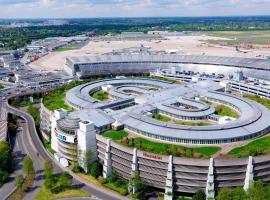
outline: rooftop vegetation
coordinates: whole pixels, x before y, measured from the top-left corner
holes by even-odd
[[[136,148],[140,150],[152,153],[164,155],[173,155],[179,157],[185,157],[204,158],[208,158],[218,152],[221,148],[217,146],[213,146],[193,147],[186,147],[179,145],[162,143],[158,142],[151,141],[140,137],[129,137],[127,132],[125,131],[108,131],[102,135],[113,140],[119,143],[128,147]]]
[[[259,103],[263,105],[269,109],[270,109],[270,100],[263,98],[259,97],[261,96],[255,95],[244,95],[245,98],[255,101],[258,103]]]
[[[233,148],[228,154],[229,157],[244,157],[261,155],[263,154],[270,153],[270,136],[266,136],[253,141],[244,146]]]
[[[171,119],[170,117],[160,114],[154,114],[152,117],[157,120],[164,122],[169,122],[180,125],[191,126],[208,126],[212,124],[206,122],[200,121],[184,121]]]
[[[240,117],[239,113],[234,110],[231,108],[227,106],[223,105],[217,105],[215,108],[215,114],[222,116],[226,116],[234,118],[238,118]]]
[[[108,92],[102,90],[98,90],[100,91],[97,91],[92,94],[91,93],[91,97],[92,97],[100,101],[105,101],[109,99],[109,95]]]

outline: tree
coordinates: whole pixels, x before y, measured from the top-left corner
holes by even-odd
[[[230,189],[228,188],[224,188],[219,191],[216,199],[219,200],[234,200],[232,198],[232,194]]]
[[[142,199],[144,196],[145,189],[145,185],[143,181],[140,177],[138,172],[135,172],[131,178],[129,182],[130,189],[131,187],[133,191],[133,197],[137,199]]]
[[[93,157],[93,153],[91,149],[88,149],[85,154],[84,164],[85,164],[87,172],[89,172],[90,171]]]
[[[246,193],[243,188],[239,187],[235,188],[224,188],[218,192],[217,199],[218,200],[245,200],[249,199],[247,194]],[[253,198],[250,199],[254,200]]]
[[[91,166],[90,174],[94,177],[96,178],[101,175],[102,175],[102,169],[103,171],[102,166],[99,162],[94,162]]]
[[[34,168],[32,159],[28,156],[26,156],[23,161],[23,170],[26,175],[26,177],[31,178],[33,178],[35,175],[35,170]]]
[[[48,177],[53,176],[53,166],[51,161],[50,160],[46,160],[44,163],[44,174],[45,178]]]
[[[232,192],[233,200],[247,200],[248,198],[248,196],[243,188],[239,187],[235,188],[232,190]]]
[[[23,184],[24,180],[24,179],[23,175],[19,174],[17,174],[15,178],[15,187],[19,189],[22,189]]]
[[[192,198],[192,200],[206,200],[206,196],[204,192],[201,190],[197,191],[196,193]]]
[[[248,189],[248,195],[250,199],[255,200],[262,200],[269,199],[270,197],[269,191],[270,191],[269,187],[270,187],[269,185],[265,185],[263,181],[259,180],[260,181],[255,181],[253,185],[253,186]]]
[[[44,184],[46,188],[51,189],[53,186],[55,182],[55,179],[53,173],[53,168],[52,164],[50,160],[46,160],[44,163],[44,173],[45,179]]]
[[[67,172],[63,172],[57,179],[57,181],[53,186],[51,189],[51,192],[54,193],[58,193],[63,191],[66,190],[66,189],[71,187],[72,183],[72,178]]]
[[[9,174],[9,173],[0,169],[0,187],[8,180]]]
[[[4,141],[3,141],[1,142],[0,143],[0,170],[5,171],[10,173],[11,171],[12,173],[12,154],[10,146],[8,142]]]

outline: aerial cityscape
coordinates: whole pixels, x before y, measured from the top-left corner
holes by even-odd
[[[105,0],[101,1],[75,0],[68,1],[56,0],[0,0],[0,200],[197,200],[270,200],[270,15],[270,1],[262,0],[243,1],[167,0]]]

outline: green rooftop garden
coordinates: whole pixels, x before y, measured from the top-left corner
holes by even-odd
[[[167,116],[159,114],[155,114],[151,117],[153,118],[160,121],[167,122],[171,121],[171,118]]]
[[[100,91],[97,91],[91,94],[91,97],[100,101],[105,101],[109,100],[109,96],[108,92],[102,90],[98,90]]]
[[[207,126],[211,125],[210,123],[202,121],[184,121],[172,119],[169,117],[165,115],[159,114],[155,114],[151,117],[153,118],[160,121],[164,122],[168,122],[180,125],[191,126]]]
[[[226,116],[234,118],[238,118],[240,117],[239,113],[234,110],[231,108],[227,106],[223,105],[217,105],[215,108],[215,114],[222,116]]]
[[[173,144],[169,144],[158,142],[151,141],[140,137],[130,137],[128,136],[128,132],[124,131],[111,131],[113,130],[103,133],[103,136],[111,139],[125,146],[139,149],[140,150],[156,154],[167,155],[173,155],[177,157],[185,157],[204,158],[208,158],[215,154],[219,151],[221,150],[221,148],[217,146],[213,146],[193,147],[186,147],[179,145]]]
[[[254,156],[270,153],[270,136],[266,136],[253,141],[252,141],[246,145],[245,146],[237,147],[231,150],[228,154],[229,157],[239,157],[237,158],[243,157]]]
[[[263,98],[259,97],[261,96],[255,95],[244,95],[245,98],[255,101],[258,103],[259,103],[263,105],[269,109],[270,109],[270,100]]]

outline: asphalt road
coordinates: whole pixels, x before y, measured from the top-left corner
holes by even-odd
[[[4,140],[6,139],[7,129],[7,117],[5,109],[3,107],[3,103],[0,99],[0,141]]]
[[[35,183],[33,188],[27,197],[27,200],[31,200],[39,189],[42,182],[42,168],[44,160],[51,160],[53,164],[55,172],[58,173],[65,171],[69,172],[73,177],[73,184],[79,187],[85,191],[98,198],[98,199],[109,200],[124,200],[129,198],[127,198],[119,195],[111,191],[98,187],[94,185],[90,184],[73,173],[68,169],[61,167],[59,163],[50,155],[44,147],[40,140],[35,128],[35,124],[33,118],[27,113],[16,108],[12,107],[6,102],[3,105],[7,111],[23,118],[26,121],[22,127],[24,131],[22,139],[25,146],[28,146],[28,154],[33,160],[35,167],[39,171],[38,176],[39,177]],[[37,157],[37,153],[40,155]]]

